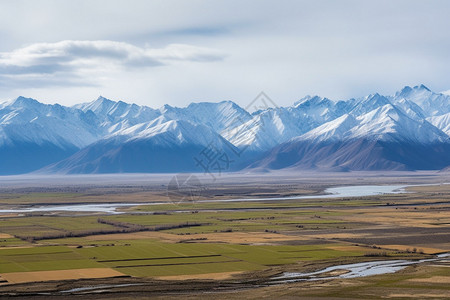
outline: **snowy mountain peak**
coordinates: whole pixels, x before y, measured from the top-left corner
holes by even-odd
[[[400,92],[397,92],[393,98],[394,101],[398,102],[402,99],[405,99],[413,103],[421,109],[421,113],[426,117],[437,116],[445,114],[450,112],[450,96],[445,94],[435,93],[422,84],[423,85],[416,86],[412,88],[408,87],[403,88]]]
[[[99,97],[95,100],[92,102],[116,102],[114,101],[113,101],[101,95],[99,95]]]
[[[32,98],[22,97],[24,96],[19,96],[19,97],[13,100],[8,103],[8,106],[15,108],[28,108],[35,109],[39,107],[45,106],[45,104],[43,104]]]
[[[232,101],[226,100],[227,101],[222,101],[217,103],[213,102],[201,102],[193,103],[189,104],[186,108],[186,110],[191,110],[200,111],[202,110],[206,112],[207,111],[222,111],[227,112],[227,110],[244,110]]]
[[[104,96],[99,96],[97,99],[92,102],[87,104],[83,109],[84,111],[91,110],[94,112],[98,113],[107,114],[108,110],[114,105],[118,102],[116,102],[108,99],[103,97]]]
[[[330,99],[318,96],[317,95],[313,96],[308,95],[308,96],[305,97],[294,103],[294,107],[303,107],[319,105],[329,105],[332,103],[333,103]]]
[[[396,95],[401,96],[405,96],[409,95],[412,91],[412,88],[409,86],[405,86],[402,90],[396,93]]]
[[[386,105],[390,105],[391,103],[388,98],[377,93],[364,97],[363,99],[362,99],[356,102],[356,105],[351,109],[350,113],[356,116],[364,114],[369,112],[375,109]]]
[[[412,87],[408,86],[406,86],[400,91],[395,94],[395,97],[399,98],[403,97],[404,98],[409,98],[412,96],[419,94],[431,94],[433,93],[429,88],[422,84]]]
[[[165,113],[173,111],[175,108],[168,104],[164,104],[163,106],[159,108],[159,111],[164,114]]]
[[[388,98],[384,96],[379,94],[380,93],[374,93],[376,94],[371,94],[363,98],[362,102],[367,103],[372,103],[377,104],[382,103],[384,104],[389,103]]]
[[[431,92],[431,90],[423,84],[418,85],[420,86],[415,86],[414,89],[427,90],[425,91]]]
[[[159,113],[166,115],[175,120],[187,120],[191,122],[208,126],[216,132],[220,132],[225,129],[230,129],[239,125],[251,118],[249,113],[232,101],[223,101],[218,103],[210,102],[191,103],[191,104],[184,108],[172,107],[169,105],[165,105],[159,109]]]

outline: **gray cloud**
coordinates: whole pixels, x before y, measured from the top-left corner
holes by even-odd
[[[67,85],[74,85],[73,79],[76,79],[75,84],[79,86],[92,81],[92,77],[80,81],[80,72],[97,72],[103,70],[121,69],[122,70],[160,66],[181,61],[188,62],[204,62],[222,60],[225,56],[217,50],[182,44],[172,44],[160,49],[147,47],[138,47],[127,43],[111,41],[73,41],[69,40],[53,43],[37,43],[10,52],[0,53],[0,76],[9,83],[16,81],[28,84],[34,80],[33,86],[63,85],[63,79],[67,80]],[[30,75],[46,75],[36,78],[30,77]]]

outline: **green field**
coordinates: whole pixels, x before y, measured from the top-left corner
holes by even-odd
[[[0,194],[0,203],[9,204],[27,204],[50,203],[60,203],[62,199],[68,202],[72,201],[77,198],[83,197],[85,195],[74,193],[55,193],[57,192],[43,193],[36,192],[32,193],[24,193],[4,194]]]
[[[232,209],[250,209],[254,208],[263,209],[298,208],[319,207],[324,205],[327,206],[347,206],[370,205],[379,204],[378,199],[366,197],[362,197],[358,198],[352,198],[346,199],[340,198],[323,200],[321,199],[301,199],[301,201],[293,199],[270,201],[233,201],[219,202],[221,201],[213,202],[193,202],[174,204],[170,203],[166,204],[142,205],[132,209],[134,211],[150,212],[157,211],[176,211],[209,210]],[[131,210],[126,208],[124,211]]]
[[[59,246],[47,246],[45,247],[19,248],[17,249],[0,249],[0,269],[2,273],[35,271],[56,270],[87,268],[100,267],[102,266],[93,260],[87,259],[69,247]]]
[[[322,229],[343,227],[350,228],[354,225],[338,219],[343,213],[335,211],[324,211],[316,212],[309,210],[297,210],[263,211],[228,211],[191,213],[191,212],[159,214],[142,214],[136,215],[126,214],[102,217],[102,219],[147,226],[155,226],[185,223],[199,223],[203,226],[188,227],[166,230],[168,232],[176,234],[199,233],[206,233],[228,231],[255,232],[290,230],[309,229]],[[54,216],[50,217],[38,216],[31,216],[24,218],[10,218],[0,219],[0,227],[2,232],[23,238],[39,238],[47,236],[67,235],[71,233],[75,234],[93,231],[114,230],[114,226],[97,222],[99,217],[89,216],[78,216],[68,217]]]
[[[326,245],[291,246],[245,245],[206,243],[176,243],[172,244],[151,240],[132,240],[128,241],[85,241],[86,244],[97,244],[95,246],[79,248],[60,246],[44,246],[27,248],[7,249],[0,249],[0,268],[2,273],[32,271],[37,271],[105,267],[110,267],[128,275],[146,277],[172,275],[199,274],[214,272],[259,270],[276,265],[290,264],[300,261],[316,260],[340,257],[361,256],[362,252],[351,251],[347,252],[329,249]]]
[[[12,218],[0,219],[0,227],[2,232],[10,234],[14,236],[27,237],[39,237],[51,234],[62,234],[72,232],[77,233],[93,230],[110,229],[114,227],[106,224],[97,223],[97,217],[34,217],[30,216],[25,218]]]

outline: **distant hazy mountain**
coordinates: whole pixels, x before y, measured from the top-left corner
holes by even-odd
[[[267,108],[251,114],[230,100],[217,103],[193,103],[183,108],[166,105],[158,109],[115,101],[100,97],[94,101],[69,107],[42,104],[33,99],[21,97],[0,105],[0,174],[17,174],[30,172],[87,173],[144,172],[202,172],[206,170],[198,160],[207,149],[226,154],[229,158],[229,165],[220,171],[238,170],[243,168],[259,170],[283,169],[352,170],[398,170],[443,169],[450,165],[450,96],[430,91],[426,86],[406,87],[392,96],[373,94],[366,97],[337,102],[317,96],[307,96],[288,107]],[[209,165],[211,172],[219,170]]]

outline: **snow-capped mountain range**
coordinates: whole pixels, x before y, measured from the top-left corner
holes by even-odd
[[[334,170],[397,170],[444,169],[450,165],[450,95],[433,92],[423,85],[405,88],[391,96],[373,94],[363,98],[335,102],[318,96],[308,96],[287,107],[269,107],[250,113],[230,100],[217,103],[193,103],[183,108],[166,105],[158,109],[115,101],[100,97],[93,102],[80,104],[71,107],[43,104],[33,99],[22,97],[0,104],[0,175],[32,172],[89,173],[145,172],[219,172],[242,170],[299,169]]]

